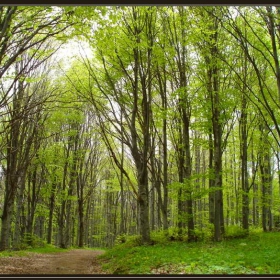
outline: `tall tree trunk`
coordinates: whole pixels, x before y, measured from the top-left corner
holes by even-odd
[[[120,172],[120,186],[121,190],[120,192],[121,200],[120,219],[120,234],[125,234],[126,230],[125,229],[125,223],[124,218],[125,220],[124,212],[125,206],[124,187],[124,175],[122,171],[124,168],[124,136],[123,117],[123,112],[121,109],[121,116],[120,114],[121,121],[120,119],[121,129],[121,169],[122,169]]]
[[[209,133],[209,162],[208,166],[209,178],[209,223],[214,224],[214,216],[215,206],[214,201],[215,203],[215,198],[213,189],[214,185],[214,178],[213,157],[214,159],[213,150],[213,137],[212,133]]]
[[[260,162],[261,181],[262,183],[262,225],[263,231],[273,230],[272,229],[272,221],[271,210],[272,180],[271,169],[270,156],[270,152],[268,147],[265,147],[261,153]]]
[[[66,208],[66,199],[67,198],[63,197],[62,200],[58,215],[58,241],[59,247],[64,248],[66,248],[65,236],[65,232]],[[63,171],[62,188],[61,190],[64,194],[66,190],[66,179],[68,175],[68,164],[70,152],[70,145],[67,145],[66,148],[65,161]]]
[[[79,222],[78,226],[79,230],[78,241],[78,247],[81,247],[81,249],[84,245],[85,226],[84,219],[84,213],[83,206],[84,202],[83,199],[79,198],[78,203],[78,210]]]
[[[23,82],[19,82],[18,87],[14,89],[13,97],[11,118],[10,122],[10,126],[8,129],[6,138],[7,144],[6,152],[7,154],[7,160],[5,187],[5,192],[3,209],[3,213],[1,217],[2,222],[1,233],[1,250],[9,249],[11,245],[10,240],[12,232],[11,232],[14,209],[15,200],[18,193],[18,186],[19,188],[21,170],[25,164],[24,159],[26,158],[21,158],[24,147],[23,148],[24,139],[24,135],[22,135],[21,125],[23,125],[22,120],[22,105],[24,94],[24,89]],[[17,66],[16,71],[19,72],[18,65]]]
[[[214,185],[217,189],[215,192],[215,201],[214,224],[214,237],[215,241],[220,241],[222,238],[222,234],[224,230],[223,217],[223,202],[222,179],[222,129],[220,119],[221,116],[219,106],[219,99],[218,86],[217,75],[219,74],[215,70],[213,75],[214,83],[214,90],[212,98],[213,112],[212,122],[213,126],[214,144]]]
[[[242,196],[242,225],[244,230],[248,230],[249,228],[249,188],[248,167],[248,155],[247,148],[248,150],[247,131],[247,100],[245,95],[243,95],[242,100],[241,119],[240,119],[241,151],[241,174]]]
[[[149,215],[148,194],[148,176],[147,167],[142,165],[138,166],[137,178],[138,184],[138,194],[139,216],[139,228],[142,241],[143,244],[150,243],[150,234]]]
[[[186,205],[188,233],[188,241],[195,241],[194,225],[193,204],[192,193],[191,172],[192,167],[191,166],[191,161],[190,140],[190,134],[189,136],[190,130],[189,126],[190,124],[190,118],[187,114],[186,110],[183,110],[182,116],[183,118],[183,133],[185,156],[184,177],[186,181],[186,194],[187,196],[186,201]]]
[[[14,229],[14,233],[13,237],[12,246],[14,249],[20,249],[22,235],[22,231],[21,228],[23,227],[22,222],[22,214],[21,216],[22,210],[24,197],[25,183],[25,171],[24,171],[20,173],[18,177],[18,184],[19,188],[18,189],[18,193],[16,201],[16,213]]]
[[[177,165],[178,171],[178,177],[179,183],[183,184],[184,182],[184,153],[183,144],[182,126],[181,128],[182,122],[180,118],[179,121],[178,119],[179,124],[177,128],[179,131],[178,147],[177,151],[178,155],[178,161]],[[177,200],[178,207],[177,205],[178,211],[177,215],[178,217],[178,231],[179,237],[181,237],[183,233],[184,221],[183,216],[184,210],[184,206],[183,202],[184,198],[184,192],[182,186],[180,186],[178,190],[178,202]]]
[[[216,190],[214,193],[214,240],[216,241],[220,241],[224,232],[223,202],[222,179],[222,126],[221,117],[219,80],[219,74],[218,57],[219,53],[218,48],[218,21],[211,15],[213,23],[212,26],[213,32],[210,36],[211,41],[210,46],[210,56],[207,61],[211,63],[208,66],[208,79],[209,89],[211,86],[210,95],[211,97],[212,115],[213,147],[214,173],[214,186]]]
[[[1,251],[3,251],[9,249],[11,244],[10,242],[11,240],[11,232],[12,218],[14,210],[14,206],[15,192],[16,187],[15,187],[7,182],[6,181],[6,189],[5,198],[2,216],[1,217],[2,222],[1,229]]]
[[[48,220],[47,237],[47,242],[48,244],[52,244],[52,240],[53,226],[53,218],[55,206],[55,201],[57,185],[57,182],[53,182],[52,184],[50,197],[49,200],[49,215]]]
[[[161,210],[162,210],[163,225],[163,229],[166,230],[168,229],[168,219],[167,215],[168,197],[168,191],[167,187],[168,181],[168,166],[167,139],[167,120],[166,116],[167,110],[167,82],[165,66],[164,67],[163,71],[161,74],[159,69],[158,72],[158,77],[160,90],[161,100],[162,98],[162,103],[161,105],[164,112],[163,122],[162,125],[163,125],[162,130],[162,146],[163,154],[162,158],[163,166],[163,182],[162,186],[163,190],[163,201]],[[163,78],[160,76],[163,75]]]

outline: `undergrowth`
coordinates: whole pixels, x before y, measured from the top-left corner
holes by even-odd
[[[151,233],[151,238],[154,245],[144,246],[140,245],[140,236],[121,236],[117,239],[116,246],[109,250],[103,255],[98,258],[104,262],[103,269],[110,274],[280,274],[280,242],[279,244],[280,233],[276,232],[271,232],[263,233],[256,229],[252,229],[249,233],[237,227],[229,227],[226,231],[224,240],[221,242],[213,242],[210,234],[204,233],[204,237],[200,236],[197,242],[188,243],[185,240],[181,241],[174,239],[170,240],[170,236],[177,237],[172,230],[168,232],[164,231]]]
[[[38,253],[48,253],[65,252],[70,249],[72,248],[66,249],[59,248],[53,245],[47,244],[43,247],[29,248],[17,250],[9,250],[1,251],[0,254],[0,258],[3,257],[23,256],[26,256],[29,252]]]

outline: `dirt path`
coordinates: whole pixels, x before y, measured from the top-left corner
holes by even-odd
[[[26,256],[22,257],[8,257],[0,258],[0,274],[105,274],[101,269],[101,265],[97,259],[96,256],[100,255],[105,252],[101,250],[94,250],[76,249],[70,251],[57,253],[47,254],[30,253]]]

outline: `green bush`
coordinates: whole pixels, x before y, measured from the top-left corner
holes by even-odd
[[[168,230],[168,237],[170,241],[187,241],[187,229],[185,228],[181,229],[181,233],[179,233],[179,228],[177,227],[170,227]]]
[[[21,241],[20,248],[18,249],[24,250],[32,248],[42,248],[46,246],[46,242],[42,240],[42,239],[35,235],[33,235],[29,233],[25,233]]]
[[[150,235],[151,239],[154,244],[164,244],[170,241],[170,237],[168,231],[166,230],[161,230],[157,231],[151,231]]]
[[[224,238],[227,239],[240,238],[247,237],[250,231],[242,229],[240,226],[234,225],[232,225],[225,228],[225,234]]]
[[[121,234],[117,236],[115,240],[115,245],[117,245],[125,243],[127,239],[127,235],[123,234]]]
[[[139,235],[131,235],[121,234],[123,235],[118,235],[115,240],[115,245],[119,245],[124,244],[124,247],[130,248],[131,247],[140,246],[141,244],[141,236]]]
[[[210,223],[206,223],[202,228],[195,228],[195,232],[194,230],[195,236],[196,236],[198,241],[208,242],[213,240],[214,232],[214,225]]]

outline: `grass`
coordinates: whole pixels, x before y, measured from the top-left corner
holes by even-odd
[[[128,238],[127,242],[121,244],[116,246],[111,249],[104,249],[106,253],[98,257],[103,265],[103,270],[108,274],[174,274],[201,274],[205,275],[210,274],[267,274],[280,274],[280,232],[252,232],[246,237],[229,239],[224,241],[215,243],[209,240],[190,243],[183,241],[168,241],[168,239],[157,236],[152,236],[157,243],[149,246],[139,246],[137,242],[137,237]],[[63,249],[50,245],[46,245],[39,248],[29,248],[25,250],[15,251],[4,251],[0,252],[0,257],[19,256],[26,256],[29,252],[40,253],[48,253],[65,252],[75,248]],[[101,248],[85,248],[82,249],[97,250]]]
[[[72,247],[65,249],[57,247],[53,245],[47,244],[46,244],[42,247],[30,248],[22,250],[15,250],[17,251],[11,250],[1,251],[0,254],[0,258],[3,257],[22,256],[26,256],[29,252],[36,253],[46,254],[53,253],[65,252],[69,251],[73,249],[77,249],[96,250],[103,250],[105,251],[107,249],[99,248],[90,248],[86,247],[80,248]]]
[[[159,243],[152,246],[136,246],[126,243],[116,246],[108,251],[103,255],[98,258],[104,262],[103,269],[109,274],[280,274],[280,233],[276,232],[259,233],[250,233],[248,237],[237,238],[216,243],[210,241],[206,242],[198,242],[192,243],[173,241]]]
[[[70,247],[66,249],[64,248],[60,248],[53,245],[48,244],[44,247],[38,248],[31,248],[25,251],[31,252],[42,253],[51,253],[62,252],[66,252],[75,249],[92,250],[106,250],[102,248],[98,248],[80,247]]]
[[[24,256],[26,256],[29,252],[38,253],[50,253],[65,252],[71,249],[63,249],[56,247],[52,245],[46,244],[44,247],[32,248],[22,250],[12,251],[14,250],[1,251],[0,254],[0,258],[3,257]]]

